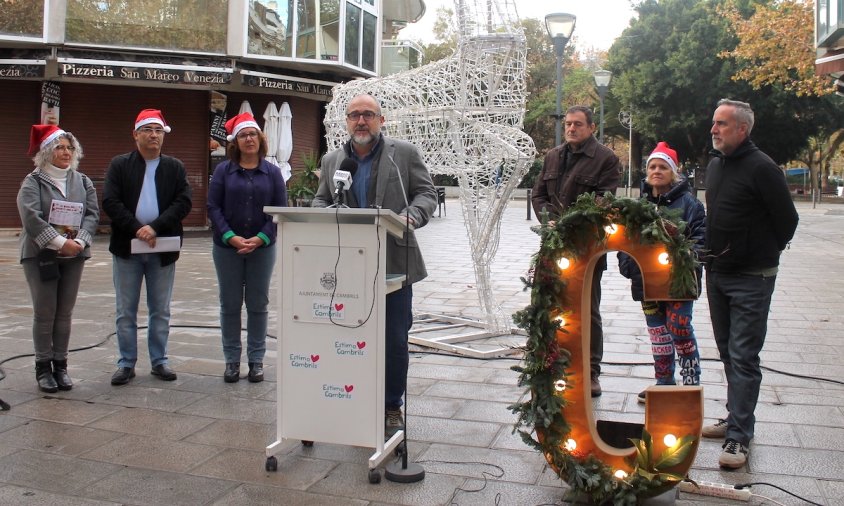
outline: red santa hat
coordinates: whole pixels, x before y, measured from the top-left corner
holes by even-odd
[[[657,158],[666,162],[675,174],[679,176],[679,164],[677,154],[666,142],[659,142],[648,158],[646,165],[650,162],[651,159]]]
[[[51,142],[66,132],[55,125],[49,125],[39,124],[37,125],[32,125],[30,138],[29,155],[32,156]]]
[[[251,127],[256,129],[260,132],[261,130],[251,113],[245,112],[232,117],[225,124],[225,128],[228,134],[226,139],[230,142],[234,140],[240,130]]]
[[[135,122],[134,129],[137,130],[143,126],[154,123],[160,125],[163,129],[165,133],[171,133],[171,128],[166,123],[160,110],[154,109],[143,109],[138,115]]]

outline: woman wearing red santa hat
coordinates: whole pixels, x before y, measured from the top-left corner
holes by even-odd
[[[266,161],[268,143],[251,113],[241,113],[226,122],[229,160],[220,163],[215,169],[210,183],[207,207],[213,230],[213,257],[218,277],[223,354],[226,364],[223,381],[230,383],[239,381],[241,354],[241,311],[245,300],[247,315],[247,345],[248,379],[251,383],[264,381],[263,360],[265,354],[268,319],[269,287],[276,256],[276,226],[271,217],[263,212],[264,206],[287,206],[286,186],[279,167]]]
[[[36,378],[40,390],[51,393],[60,390],[71,390],[73,383],[67,372],[67,358],[71,328],[72,313],[76,300],[85,260],[90,257],[90,248],[99,218],[97,195],[91,180],[77,170],[82,154],[82,147],[74,136],[55,125],[32,125],[29,154],[34,156],[35,169],[25,177],[17,196],[17,205],[23,227],[20,237],[20,259],[33,301],[33,332]]]
[[[642,276],[635,261],[627,255],[619,253],[620,272],[631,281],[633,299],[641,302],[651,343],[657,385],[675,385],[676,361],[680,363],[680,375],[683,385],[699,385],[701,372],[699,351],[692,323],[693,301],[643,301]],[[677,154],[666,142],[659,142],[647,160],[646,177],[641,183],[641,196],[659,207],[680,211],[680,217],[686,224],[684,234],[694,242],[695,249],[699,255],[704,245],[705,221],[705,207],[694,195],[687,179],[680,174]],[[645,391],[638,393],[638,402],[645,402]],[[697,269],[697,281],[700,288],[702,268]]]

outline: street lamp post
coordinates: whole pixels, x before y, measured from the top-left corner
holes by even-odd
[[[630,111],[620,111],[618,117],[620,124],[629,130],[629,151],[628,156],[629,160],[628,177],[626,192],[626,196],[630,198],[632,191],[632,179],[633,165],[632,152],[633,154],[632,145],[633,123],[633,117],[632,106]]]
[[[594,72],[594,78],[598,92],[600,101],[600,107],[599,140],[602,145],[604,142],[604,99],[608,89],[612,76],[612,72],[600,69]]]
[[[554,13],[545,15],[546,29],[553,42],[556,56],[556,69],[557,77],[555,127],[555,141],[557,146],[562,144],[562,111],[561,106],[562,102],[563,66],[563,58],[565,46],[571,37],[575,27],[576,16],[565,13]]]

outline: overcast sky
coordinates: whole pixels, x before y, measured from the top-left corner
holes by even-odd
[[[520,18],[533,18],[543,20],[546,14],[554,12],[562,12],[574,14],[577,18],[573,39],[578,48],[585,49],[592,47],[604,50],[609,49],[613,41],[628,25],[631,18],[635,16],[629,0],[559,0],[552,2],[541,0],[515,0],[516,9]],[[455,0],[424,0],[426,7],[426,13],[418,23],[408,25],[400,34],[400,38],[430,42],[434,40],[432,29],[438,8],[443,7],[455,8]]]

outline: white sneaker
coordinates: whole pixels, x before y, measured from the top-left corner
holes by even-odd
[[[737,441],[729,438],[722,446],[723,450],[719,458],[719,463],[720,467],[730,469],[737,469],[742,467],[746,464],[748,452],[749,451],[747,447]]]
[[[720,439],[725,437],[727,432],[728,424],[727,420],[723,419],[718,419],[716,423],[702,427],[701,436],[707,438]]]

